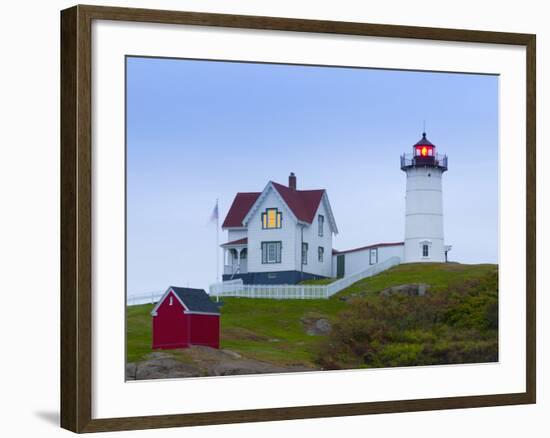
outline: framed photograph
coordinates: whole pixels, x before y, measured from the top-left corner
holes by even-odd
[[[535,35],[467,30],[88,6],[76,6],[61,12],[61,426],[77,433],[536,403],[535,302]]]

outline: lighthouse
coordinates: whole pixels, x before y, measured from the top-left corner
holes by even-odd
[[[411,154],[402,154],[401,159],[401,168],[406,174],[406,201],[404,251],[404,263],[419,262],[445,262],[447,258],[447,252],[451,248],[445,246],[444,241],[442,179],[443,174],[448,168],[447,156],[436,153],[436,146],[428,140],[424,131],[420,141],[413,145]]]

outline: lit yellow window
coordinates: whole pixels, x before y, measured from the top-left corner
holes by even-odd
[[[267,209],[262,215],[262,227],[265,229],[277,228],[281,228],[282,220],[282,213],[275,209]]]

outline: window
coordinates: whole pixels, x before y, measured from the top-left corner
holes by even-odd
[[[429,255],[429,245],[425,244],[423,244],[422,247],[422,256],[424,257],[428,257]]]
[[[318,235],[321,237],[323,237],[324,231],[324,217],[323,215],[319,215],[318,218]]]
[[[262,264],[281,263],[281,256],[282,242],[261,242],[262,256]]]
[[[370,265],[377,264],[378,262],[378,255],[377,248],[373,249],[371,249],[369,253],[369,263]]]
[[[282,213],[276,208],[267,208],[262,215],[262,229],[268,229],[281,228],[282,224]]]
[[[307,265],[308,253],[308,243],[303,242],[302,245],[302,263],[303,265]]]
[[[416,156],[425,157],[432,157],[433,155],[433,147],[425,145],[420,145],[422,146],[417,146],[415,149],[415,154]]]
[[[172,306],[173,304],[173,296],[170,296],[169,299],[169,305]]]
[[[323,262],[324,258],[324,248],[322,247],[318,247],[318,260],[319,262]]]

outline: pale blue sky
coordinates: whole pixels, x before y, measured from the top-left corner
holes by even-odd
[[[297,173],[299,189],[327,189],[340,233],[334,240],[334,248],[345,249],[378,242],[403,241],[405,174],[399,168],[399,156],[420,139],[425,119],[428,138],[449,158],[449,171],[443,175],[445,242],[454,246],[449,258],[465,263],[498,262],[498,76],[418,72],[142,58],[127,58],[127,266],[128,294],[135,294],[164,289],[170,285],[206,288],[216,277],[216,229],[208,221],[217,197],[220,201],[220,224],[237,191],[261,191],[270,179],[285,184],[290,171]],[[225,233],[220,232],[220,242],[225,241]]]

